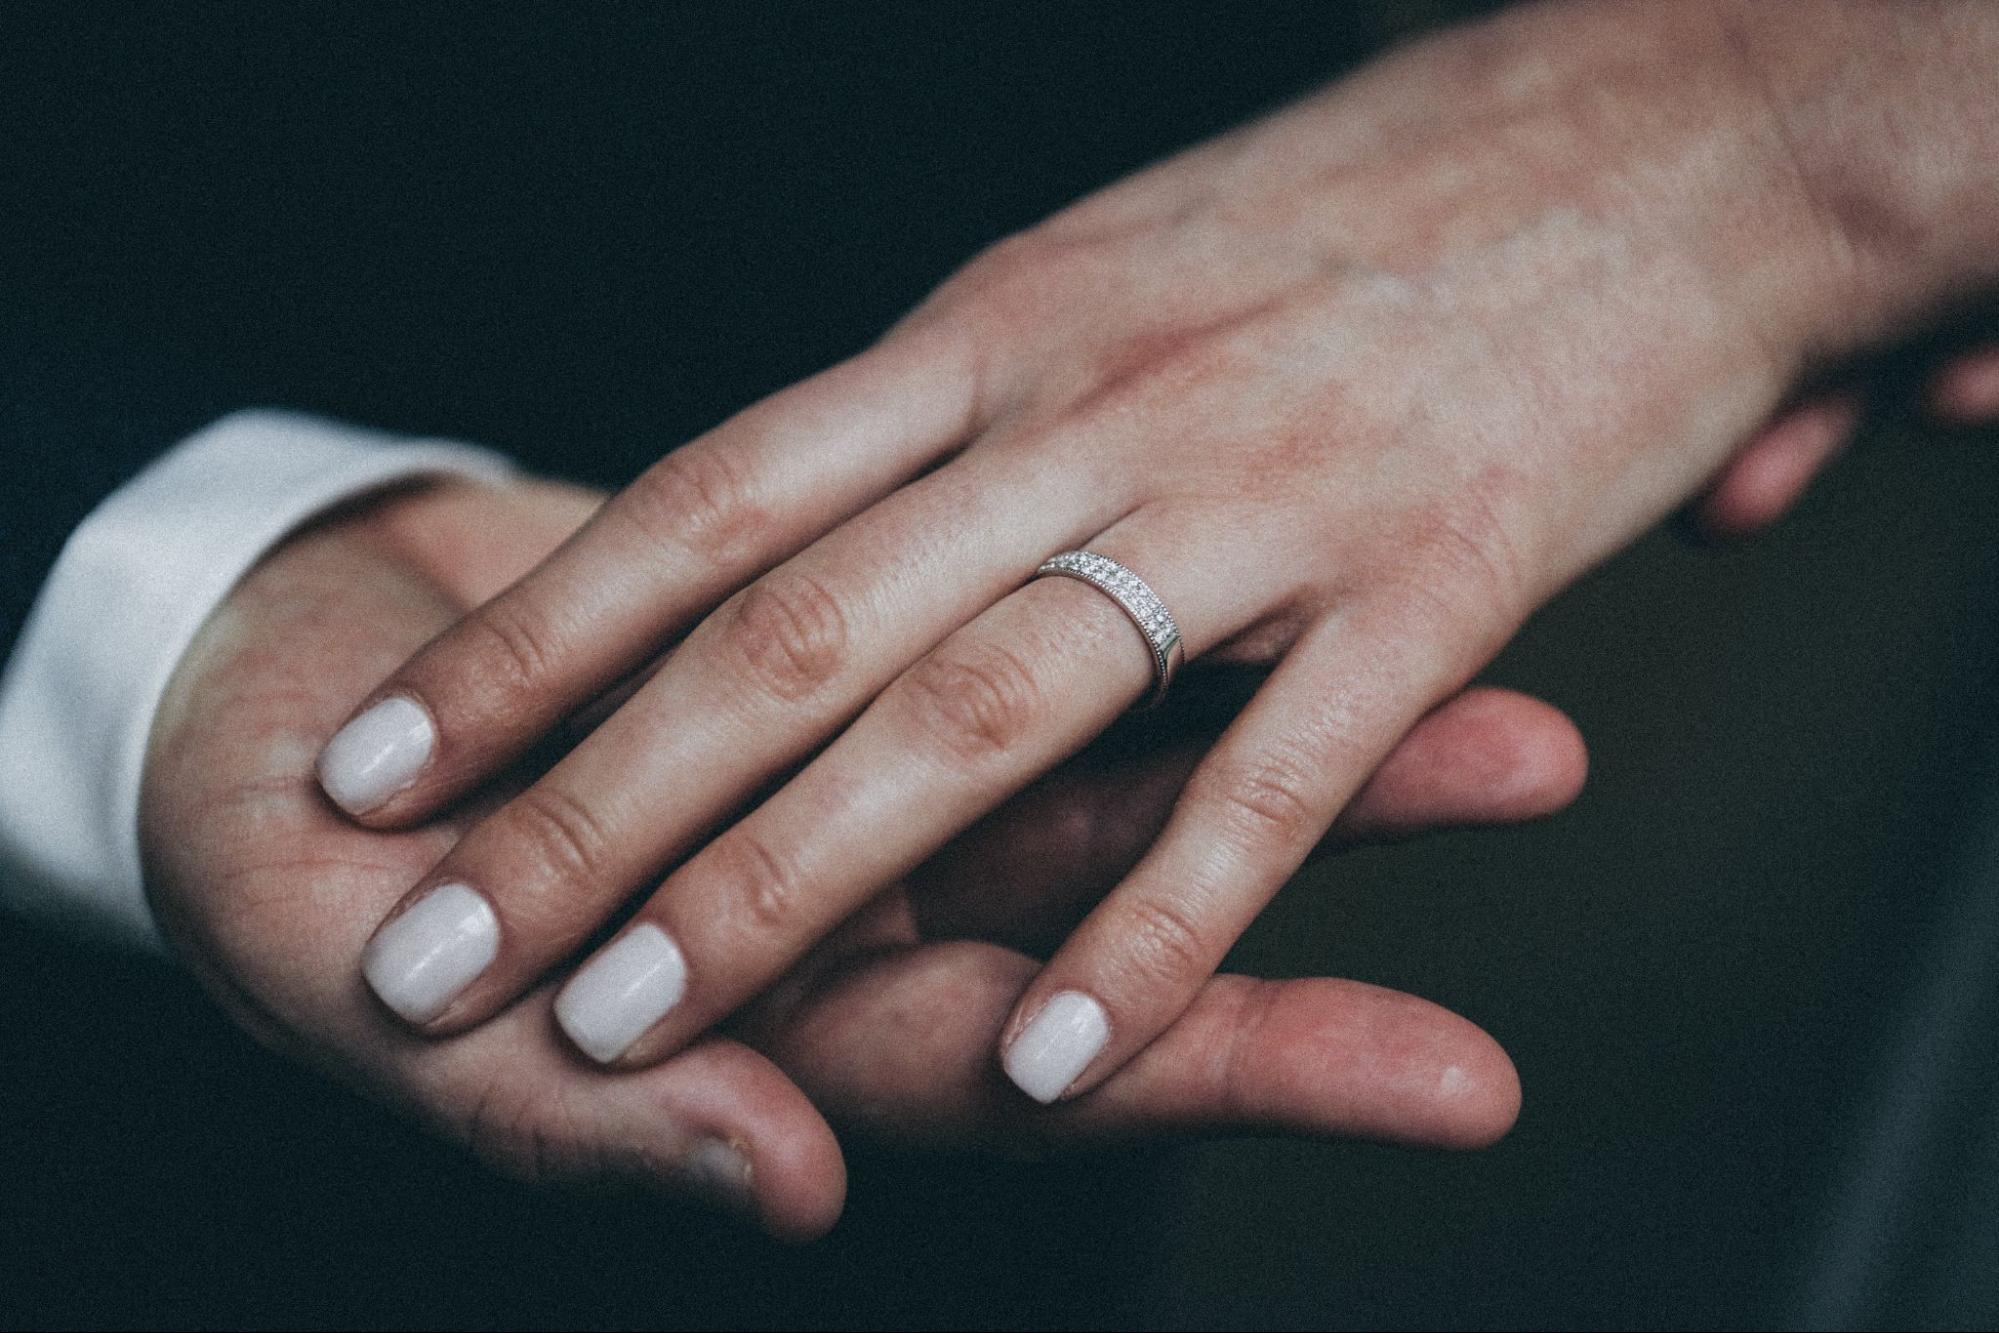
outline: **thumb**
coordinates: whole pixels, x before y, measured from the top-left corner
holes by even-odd
[[[416,1038],[376,1006],[356,967],[372,923],[456,836],[449,822],[388,835],[351,825],[320,796],[310,772],[318,740],[371,678],[453,617],[453,593],[440,573],[422,568],[379,523],[389,508],[353,511],[297,536],[253,570],[204,629],[178,671],[155,729],[141,806],[150,886],[165,931],[216,999],[258,1038],[396,1106],[511,1173],[534,1178],[621,1177],[726,1200],[780,1236],[817,1235],[840,1212],[845,1169],[827,1124],[772,1063],[737,1044],[714,1039],[644,1073],[613,1078],[570,1058],[555,1033],[548,988],[525,998],[496,1023],[448,1042]]]

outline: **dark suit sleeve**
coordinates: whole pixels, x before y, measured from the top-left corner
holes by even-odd
[[[100,500],[181,438],[243,403],[217,374],[187,364],[167,350],[143,347],[83,317],[29,309],[0,291],[0,661],[9,653],[38,590],[68,535]]]

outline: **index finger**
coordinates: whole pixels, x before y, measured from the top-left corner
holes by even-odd
[[[745,583],[889,492],[968,434],[981,414],[975,360],[966,342],[936,325],[897,333],[861,355],[764,400],[649,468],[529,574],[434,639],[374,690],[322,750],[316,767],[322,788],[347,814],[375,827],[403,826],[425,817],[511,763],[568,716],[655,656],[665,642]]]

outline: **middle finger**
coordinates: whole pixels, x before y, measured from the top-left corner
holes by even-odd
[[[1063,578],[1034,581],[959,631],[885,690],[845,734],[776,794],[674,873],[623,931],[578,970],[557,999],[557,1017],[574,1043],[598,1062],[640,1065],[658,1059],[734,1010],[793,964],[817,939],[964,829],[1090,739],[1144,692],[1153,673],[1148,649],[1118,605],[1098,589]],[[1257,587],[1266,564],[1233,551],[1217,561],[1193,562],[1181,543],[1142,512],[1092,546],[1160,574],[1159,592],[1176,610],[1190,655],[1244,628],[1239,618],[1269,604],[1271,589]]]
[[[378,996],[404,1020],[434,1033],[460,1030],[491,1015],[578,947],[635,889],[689,851],[701,836],[777,775],[799,762],[932,645],[1001,596],[1046,553],[1098,528],[1120,503],[1115,490],[1024,448],[978,450],[906,488],[747,587],[709,617],[634,696],[537,782],[470,831],[380,925],[363,958],[363,972]]]

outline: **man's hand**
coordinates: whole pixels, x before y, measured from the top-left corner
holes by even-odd
[[[532,768],[414,828],[384,832],[355,826],[324,800],[311,775],[314,750],[356,695],[429,638],[542,559],[596,508],[600,496],[546,483],[495,489],[456,482],[379,498],[322,521],[265,559],[212,619],[178,670],[155,727],[143,798],[142,833],[152,900],[169,939],[224,1007],[263,1041],[409,1112],[506,1169],[540,1177],[633,1177],[730,1201],[779,1235],[810,1236],[832,1224],[844,1194],[844,1166],[827,1119],[907,1141],[1036,1152],[1108,1138],[1250,1128],[1449,1146],[1486,1144],[1511,1125],[1519,1095],[1510,1062],[1484,1032],[1427,1002],[1349,981],[1216,978],[1178,1024],[1089,1099],[1048,1112],[1031,1106],[1000,1079],[991,1052],[1001,1024],[1038,965],[1026,950],[1057,938],[1119,878],[1158,830],[1182,781],[1223,719],[1183,711],[1091,751],[1000,809],[828,942],[727,1028],[652,1068],[610,1075],[572,1055],[554,1034],[547,982],[480,1028],[440,1042],[412,1033],[377,1004],[351,966],[373,922],[480,816],[532,775]],[[1384,763],[1327,843],[1531,817],[1564,806],[1581,783],[1584,755],[1572,725],[1548,706],[1501,690],[1472,690],[1441,707]]]

